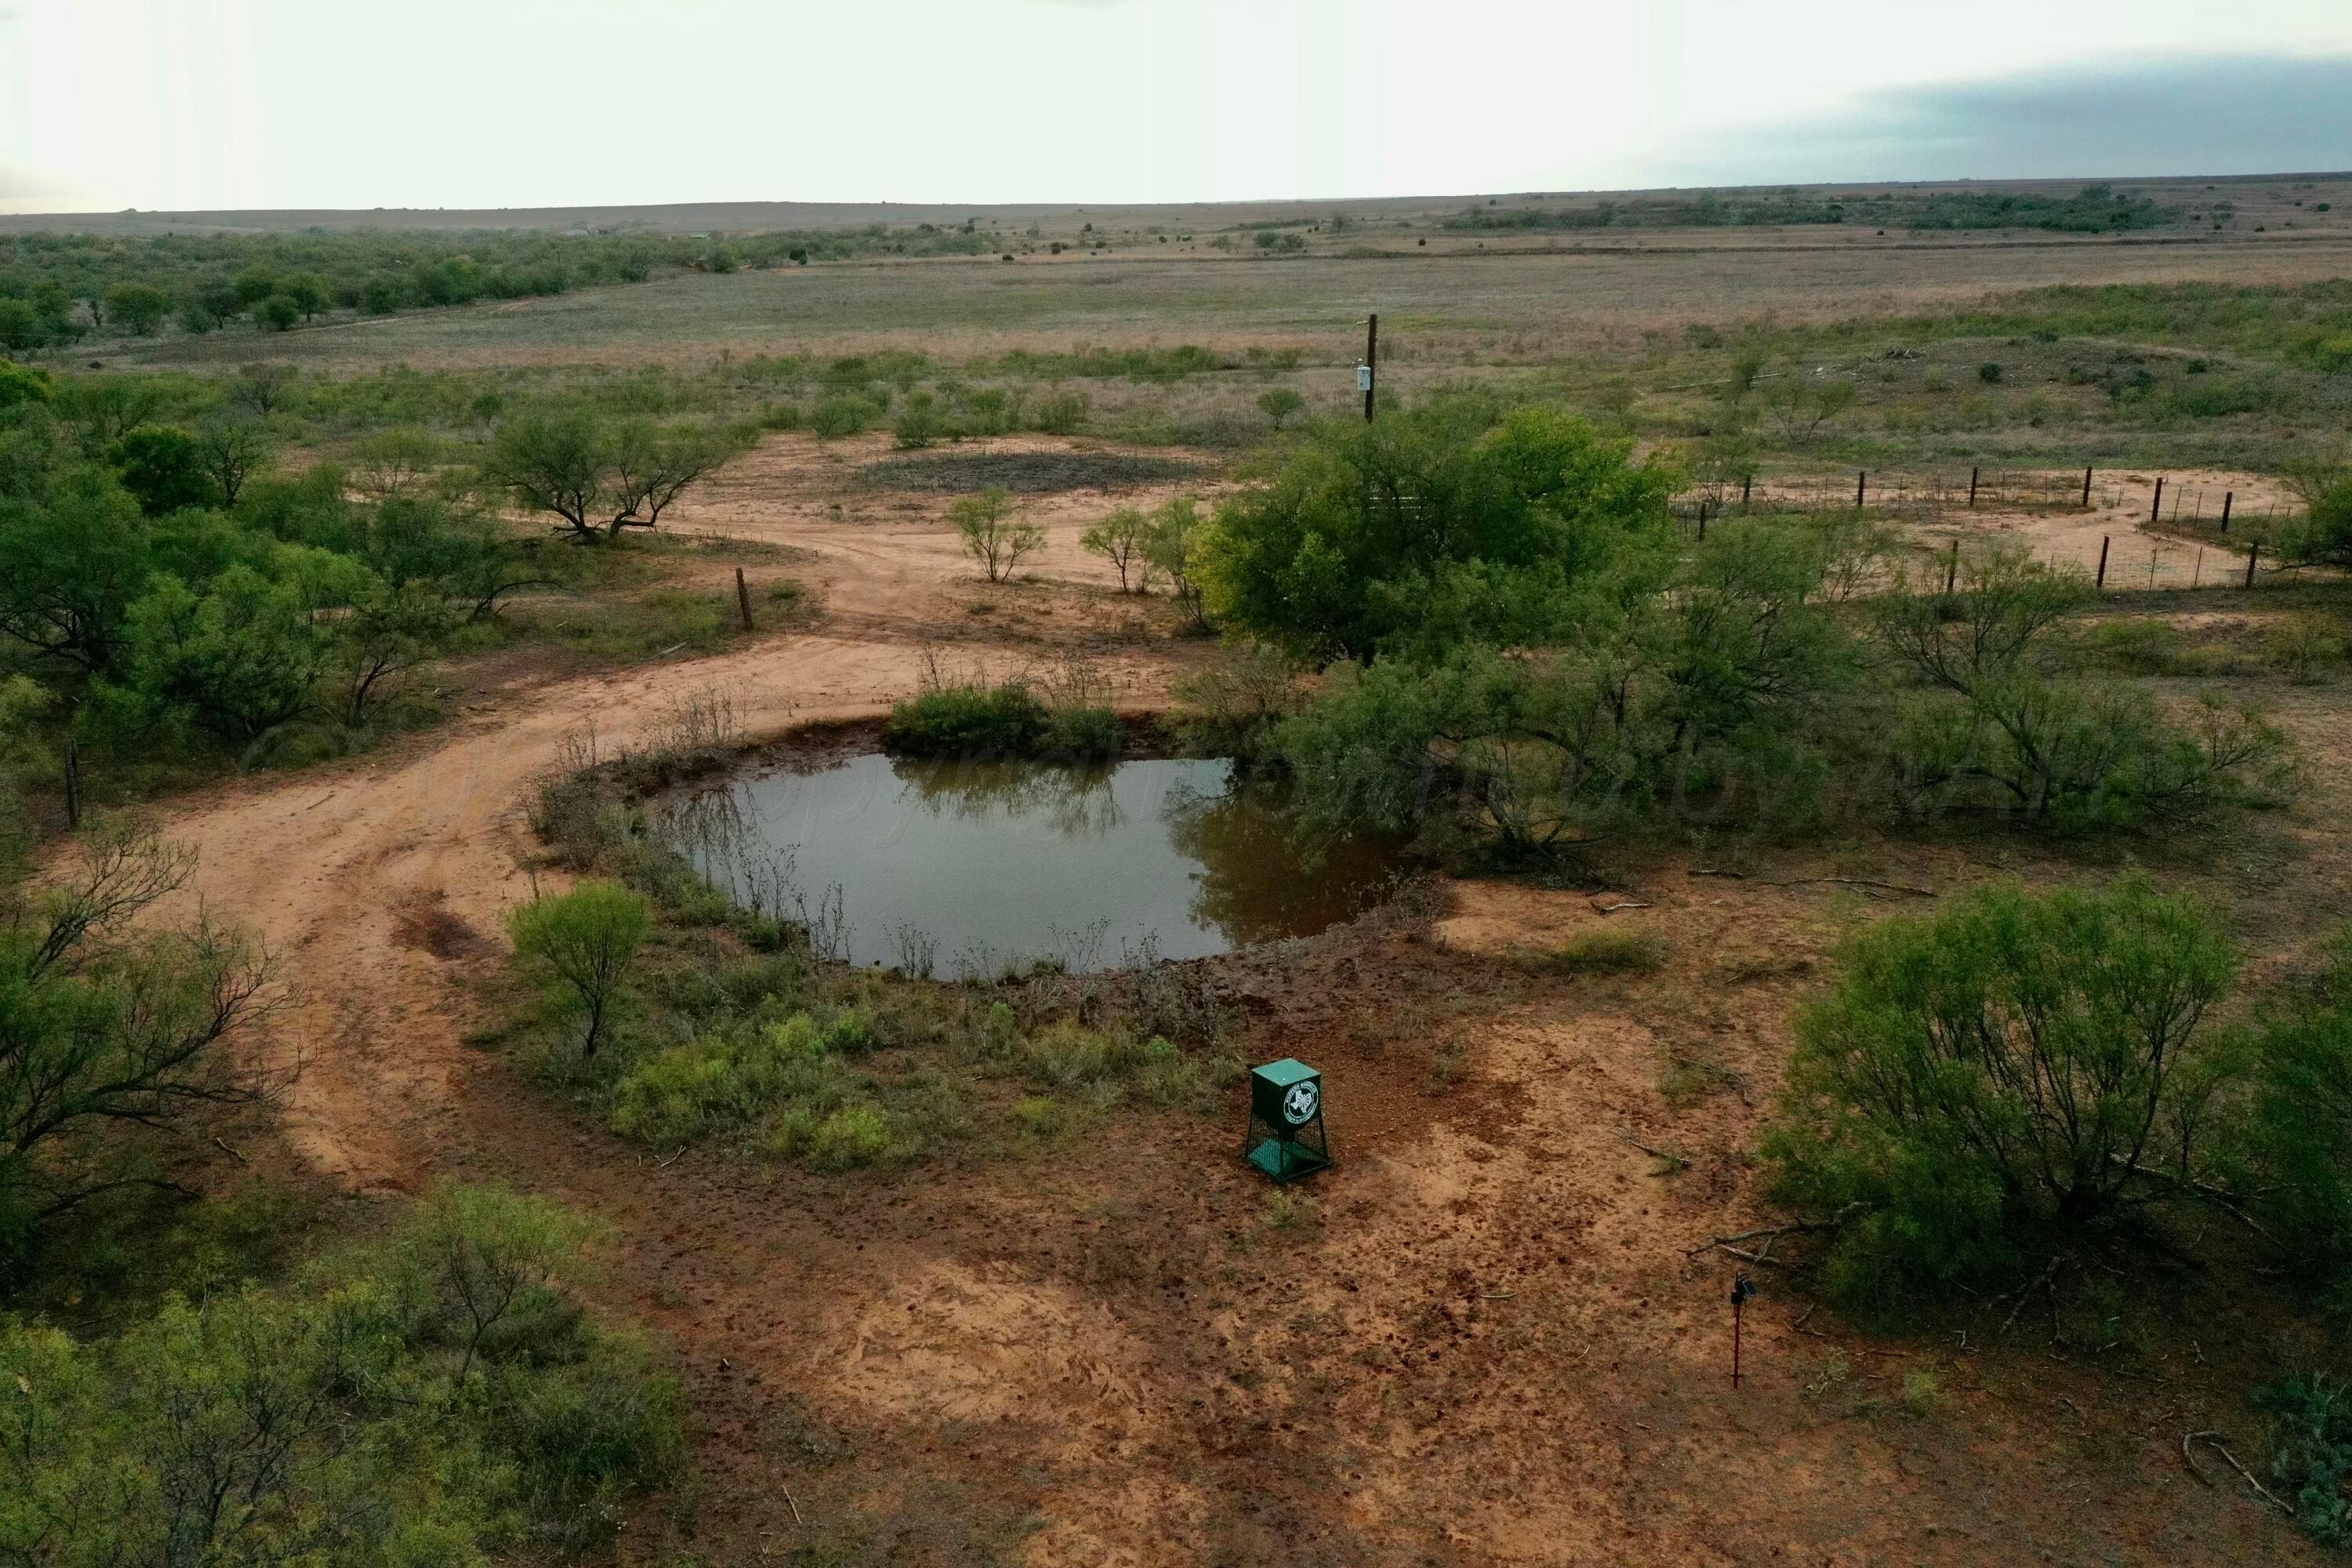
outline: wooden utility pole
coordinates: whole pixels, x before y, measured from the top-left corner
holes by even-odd
[[[1364,363],[1363,393],[1363,409],[1365,421],[1370,424],[1374,418],[1377,368],[1377,346],[1378,317],[1375,311],[1367,318],[1368,331]]]

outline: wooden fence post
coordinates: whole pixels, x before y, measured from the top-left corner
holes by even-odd
[[[1972,509],[1976,506],[1980,468],[1977,466],[1972,466],[1969,490],[1968,506]]]
[[[743,629],[748,632],[753,629],[754,624],[751,602],[743,569],[739,565],[735,570],[735,580],[741,622]]]
[[[1953,593],[1956,583],[1958,559],[1959,552],[1959,542],[1957,537],[1953,540],[1948,568],[1945,593],[1948,596]]]
[[[2229,532],[2234,491],[2226,491],[2220,523],[2221,531],[2225,534]]]
[[[1701,499],[1697,517],[1697,539],[1701,543],[1705,542],[1709,512],[1709,502],[1705,499]]]
[[[1752,480],[1752,473],[1743,477],[1741,501],[1742,510],[1746,510],[1749,507]]]
[[[1855,506],[1857,510],[1864,507],[1866,483],[1866,470],[1858,471]]]
[[[2259,556],[2260,540],[2253,542],[2250,549],[2243,587],[2250,590],[2254,584],[2256,565]]]
[[[2112,536],[2103,536],[2102,548],[2095,583],[2095,587],[2103,589]]]

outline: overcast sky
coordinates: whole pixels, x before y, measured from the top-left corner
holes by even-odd
[[[1879,179],[2248,173],[2352,168],[2352,0],[0,0],[0,210],[541,205],[730,200],[1114,203]]]

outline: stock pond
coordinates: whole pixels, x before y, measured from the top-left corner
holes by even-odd
[[[854,962],[950,976],[992,973],[1045,959],[1077,972],[1220,953],[1248,944],[1314,933],[1352,916],[1387,891],[1401,860],[1395,845],[1361,837],[1340,842],[1310,860],[1287,836],[1280,788],[1219,760],[1139,760],[1102,766],[925,760],[867,754],[811,771],[775,767],[673,801],[666,810],[671,838],[704,875],[744,906],[807,921],[821,946]]]

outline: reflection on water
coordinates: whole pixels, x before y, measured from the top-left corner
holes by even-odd
[[[1099,766],[912,760],[868,754],[814,773],[770,772],[672,802],[666,813],[669,836],[704,874],[746,907],[808,922],[819,947],[853,961],[953,975],[1050,958],[1077,971],[1156,957],[1188,958],[1319,931],[1351,915],[1385,886],[1397,863],[1392,846],[1360,839],[1340,843],[1309,864],[1286,837],[1277,787],[1236,777],[1226,761],[1150,760]]]

